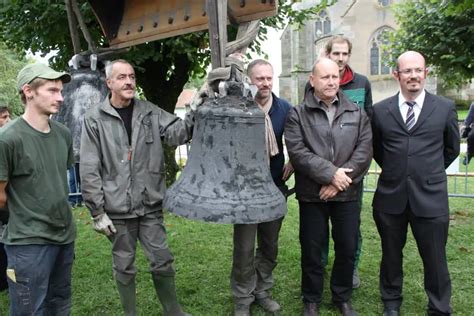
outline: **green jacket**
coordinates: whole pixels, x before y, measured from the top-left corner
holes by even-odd
[[[187,114],[184,121],[149,102],[135,99],[132,121],[132,140],[129,146],[127,131],[121,118],[107,99],[92,108],[86,113],[81,137],[80,160],[81,189],[84,200],[92,215],[96,216],[105,212],[112,218],[118,219],[125,218],[134,218],[152,212],[160,210],[165,190],[165,171],[162,141],[173,147],[187,142],[192,136],[194,121],[192,114]]]

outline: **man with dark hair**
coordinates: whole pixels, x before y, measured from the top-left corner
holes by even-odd
[[[375,105],[372,120],[374,157],[382,170],[378,182],[372,205],[374,218],[381,239],[382,257],[380,268],[380,290],[383,303],[385,316],[399,316],[402,302],[403,272],[403,251],[406,241],[408,224],[410,226],[423,262],[424,274],[424,288],[429,300],[427,308],[427,315],[450,315],[451,282],[447,264],[446,251],[449,223],[449,209],[446,168],[455,160],[459,153],[460,141],[456,109],[453,101],[428,93],[424,89],[427,72],[424,56],[417,52],[407,51],[399,56],[396,69],[392,74],[401,87],[399,93],[380,102]]]
[[[303,103],[291,109],[285,127],[285,139],[290,160],[294,167],[296,194],[300,209],[300,229],[302,284],[302,292],[305,316],[318,315],[323,293],[323,248],[327,242],[330,219],[332,226],[332,237],[334,241],[335,256],[330,283],[333,302],[344,316],[357,315],[351,305],[352,281],[360,222],[360,192],[363,178],[369,167],[372,157],[372,139],[370,122],[365,112],[352,102],[339,89],[339,72],[338,65],[330,59],[324,58],[315,62],[310,79],[311,89],[307,92]]]
[[[69,315],[71,308],[71,274],[74,257],[74,243],[76,231],[71,209],[68,202],[67,168],[73,164],[72,140],[69,130],[60,123],[50,120],[50,115],[57,113],[63,101],[62,93],[63,84],[70,81],[70,74],[55,71],[44,64],[37,63],[25,66],[18,74],[17,87],[25,107],[24,114],[0,130],[0,208],[9,212],[9,221],[2,237],[8,259],[7,276],[9,284],[10,315]]]
[[[1,128],[7,123],[10,121],[10,114],[9,110],[7,106],[0,105],[0,128]]]
[[[163,217],[162,202],[165,191],[163,141],[170,145],[178,145],[186,143],[191,138],[194,124],[194,119],[192,111],[182,120],[151,103],[135,98],[136,86],[135,70],[129,62],[118,59],[106,65],[106,83],[111,93],[104,101],[91,108],[86,114],[82,131],[80,154],[80,170],[83,198],[93,217],[93,227],[97,232],[105,234],[112,243],[112,256],[114,276],[125,315],[137,315],[136,306],[136,287],[135,278],[137,271],[135,264],[137,242],[138,240],[150,262],[150,270],[156,293],[163,307],[164,316],[185,316],[177,299],[175,284],[175,271],[173,267],[173,255],[168,247]]]
[[[272,273],[277,264],[278,244],[278,239],[283,217],[272,221],[256,224],[234,224],[233,261],[231,279],[231,284],[235,305],[234,316],[245,316],[250,315],[250,305],[254,301],[268,312],[274,313],[280,311],[280,305],[272,299],[271,292],[274,282]],[[270,168],[273,181],[283,194],[287,191],[286,181],[293,172],[291,164],[284,162],[283,144],[282,139],[286,118],[291,106],[286,100],[279,98],[272,93],[273,79],[273,66],[267,61],[258,59],[251,62],[246,69],[252,85],[256,85],[257,91],[255,101],[265,115],[265,136]],[[254,249],[257,238],[257,250]]]
[[[371,86],[367,77],[353,71],[349,64],[352,48],[352,44],[349,39],[343,36],[338,35],[333,37],[325,44],[325,53],[326,57],[336,62],[339,68],[340,84],[340,88],[349,99],[351,101],[357,104],[360,108],[364,109],[370,120],[372,113],[372,99]],[[357,250],[353,278],[353,288],[358,288],[360,285],[360,280],[358,272],[358,267],[360,260],[362,245],[362,236],[359,230]],[[326,266],[328,262],[329,242],[329,235],[323,251],[323,265]],[[360,194],[361,209],[362,208],[363,196],[363,185]],[[305,88],[306,93],[312,87],[308,81]]]

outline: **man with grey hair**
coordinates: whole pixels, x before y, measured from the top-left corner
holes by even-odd
[[[233,259],[231,279],[231,284],[235,305],[234,316],[245,316],[250,315],[250,306],[254,301],[262,307],[265,311],[274,313],[280,311],[280,305],[271,297],[271,290],[274,284],[272,273],[277,264],[278,244],[278,239],[283,217],[272,221],[255,224],[234,224],[233,251]],[[247,73],[252,84],[256,86],[257,90],[255,101],[265,115],[265,135],[269,165],[274,183],[284,195],[288,189],[285,182],[293,172],[291,164],[285,164],[282,140],[286,118],[291,106],[286,100],[279,98],[272,93],[273,79],[273,67],[267,60],[258,59],[251,62],[247,68]],[[255,250],[256,239],[258,248]]]
[[[305,316],[319,315],[319,307],[322,301],[323,283],[323,275],[322,250],[326,240],[330,219],[332,226],[332,237],[334,241],[335,256],[330,283],[332,301],[344,316],[356,315],[350,301],[352,294],[352,280],[360,222],[360,192],[364,175],[368,169],[372,158],[372,137],[369,119],[364,111],[351,101],[347,97],[339,88],[339,67],[334,61],[324,58],[315,62],[309,79],[311,87],[305,96],[303,103],[291,109],[285,127],[285,139],[290,159],[295,171],[296,198],[299,202],[302,281],[302,292]]]
[[[137,241],[139,241],[150,262],[150,270],[157,295],[162,305],[165,316],[173,316],[186,315],[177,300],[175,284],[175,271],[172,264],[174,260],[168,246],[163,218],[162,201],[165,191],[163,141],[170,145],[180,145],[191,139],[194,121],[192,112],[187,114],[184,120],[170,114],[151,103],[135,98],[136,86],[135,71],[131,64],[124,60],[116,60],[106,65],[106,83],[111,93],[104,101],[91,108],[86,114],[82,131],[80,155],[82,190],[83,198],[93,217],[93,227],[97,232],[105,234],[112,243],[113,271],[117,287],[125,315],[137,315],[135,278],[137,271],[135,264]]]

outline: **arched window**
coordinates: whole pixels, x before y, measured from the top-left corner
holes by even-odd
[[[389,64],[390,53],[386,50],[386,46],[388,42],[388,33],[393,31],[393,29],[389,27],[382,27],[375,32],[370,43],[369,52],[370,50],[370,75],[380,75],[391,74],[392,68]]]
[[[389,0],[378,0],[379,4],[384,7],[390,5],[391,1]]]
[[[315,24],[315,37],[318,38],[331,32],[331,22],[329,17],[326,11],[324,10],[320,12],[320,13],[316,19]]]

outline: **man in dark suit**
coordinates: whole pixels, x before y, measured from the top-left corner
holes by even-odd
[[[472,125],[474,124],[474,102],[472,102],[469,109],[467,117],[465,119],[461,128],[461,137],[466,138],[467,138],[467,149],[466,156],[464,157],[463,164],[467,166],[474,155],[474,130]]]
[[[391,316],[399,315],[402,297],[403,272],[402,267],[403,249],[406,241],[407,227],[409,222],[424,265],[424,286],[429,299],[428,308],[428,315],[450,315],[452,311],[450,306],[451,284],[445,250],[448,235],[449,215],[446,168],[455,160],[459,153],[460,139],[457,122],[457,115],[453,101],[426,92],[424,88],[427,71],[423,56],[417,52],[409,51],[402,54],[397,61],[397,67],[393,74],[400,86],[400,93],[375,105],[372,119],[374,158],[382,169],[373,201],[373,215],[381,238],[382,256],[380,275],[380,288],[384,309],[384,315]]]

